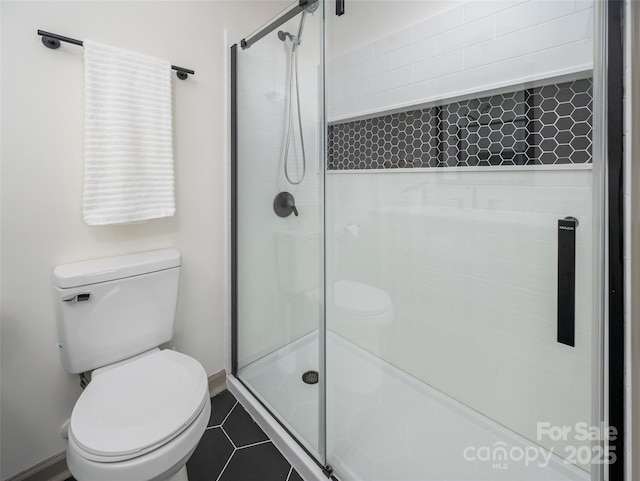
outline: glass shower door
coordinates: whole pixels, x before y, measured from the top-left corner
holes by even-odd
[[[235,88],[235,108],[236,122],[234,191],[236,196],[234,222],[236,233],[235,269],[236,293],[234,321],[236,331],[236,375],[293,435],[318,459],[323,459],[323,431],[319,428],[323,406],[322,388],[323,374],[320,344],[323,321],[323,163],[324,133],[323,122],[322,15],[317,2],[297,2],[232,48]]]
[[[326,187],[327,293],[327,460],[341,480],[534,480],[544,481],[597,479],[609,455],[597,448],[603,440],[600,425],[600,266],[597,262],[602,164],[593,147],[594,3],[589,1],[473,1],[460,2],[347,2],[344,16],[327,16],[327,99],[328,141]],[[590,439],[583,434],[586,428],[600,432]]]

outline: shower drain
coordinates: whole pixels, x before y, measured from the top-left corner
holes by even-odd
[[[319,376],[317,371],[315,371],[311,370],[306,372],[302,375],[302,379],[304,383],[309,384],[317,384]]]

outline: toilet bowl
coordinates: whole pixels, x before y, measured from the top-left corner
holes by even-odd
[[[334,283],[334,291],[333,304],[336,322],[356,331],[369,330],[386,326],[393,320],[393,307],[390,296],[384,291],[371,285],[350,280],[340,280]]]
[[[389,295],[384,291],[372,285],[351,280],[339,280],[334,283],[333,297],[328,296],[327,317],[328,326],[331,330],[350,341],[360,345],[371,351],[376,352],[381,344],[380,342],[388,326],[393,322],[394,316],[393,304]],[[316,305],[323,302],[321,288],[314,288],[306,293],[310,303]]]
[[[382,371],[368,369],[362,353],[361,348],[377,356],[382,354],[384,343],[388,336],[388,329],[394,318],[394,310],[390,296],[383,290],[369,284],[348,280],[341,280],[334,283],[333,297],[328,299],[327,320],[329,329],[343,340],[355,354],[350,365],[341,365],[335,372],[333,380],[336,389],[353,402],[361,402],[378,392],[385,380]]]
[[[286,230],[277,233],[277,255],[279,284],[283,291],[289,295],[290,299],[305,298],[309,307],[308,312],[317,314],[324,303],[324,297],[321,283],[324,276],[321,271],[322,245],[322,234],[316,231]],[[382,290],[372,285],[351,280],[337,280],[333,286],[333,293],[327,295],[329,326],[349,338],[377,336],[376,332],[388,325],[392,322],[394,314],[390,296]]]
[[[70,374],[91,372],[91,380],[78,399],[72,411],[68,431],[67,466],[77,481],[188,481],[186,463],[205,431],[211,412],[206,371],[199,362],[188,356],[170,349],[161,350],[158,346],[171,340],[177,302],[180,255],[174,248],[58,266],[54,271],[59,343],[63,366]]]
[[[329,314],[329,325],[332,330],[348,340],[357,344],[366,349],[378,354],[382,344],[382,339],[388,326],[392,323],[394,316],[393,304],[389,295],[384,291],[374,286],[367,284],[350,280],[339,280],[334,283],[333,298],[328,310]]]
[[[80,396],[73,410],[68,432],[69,440],[67,455],[68,466],[77,479],[96,481],[118,481],[171,479],[177,481],[186,477],[177,476],[194,450],[206,428],[211,412],[206,375],[202,366],[192,358],[174,351],[155,349],[136,358],[93,371],[91,382]]]

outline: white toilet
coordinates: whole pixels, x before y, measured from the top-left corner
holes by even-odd
[[[68,432],[67,464],[73,476],[79,481],[187,481],[186,463],[196,447],[207,426],[211,409],[206,372],[199,362],[188,356],[169,349],[161,350],[158,346],[171,340],[176,309],[181,259],[178,251],[173,248],[57,266],[53,273],[55,288],[59,344],[64,370],[77,374],[91,371],[91,380],[80,396],[72,412]]]
[[[390,325],[394,317],[393,305],[390,296],[383,290],[371,285],[350,280],[339,280],[334,283],[333,298],[333,307],[335,319],[335,329],[345,337],[359,341],[367,345],[378,344],[385,328]]]

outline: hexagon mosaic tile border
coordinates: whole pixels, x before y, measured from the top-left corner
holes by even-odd
[[[333,124],[328,127],[328,170],[344,170],[451,167],[584,164],[592,163],[592,79],[579,80],[456,102],[440,106],[401,112],[368,119]]]

